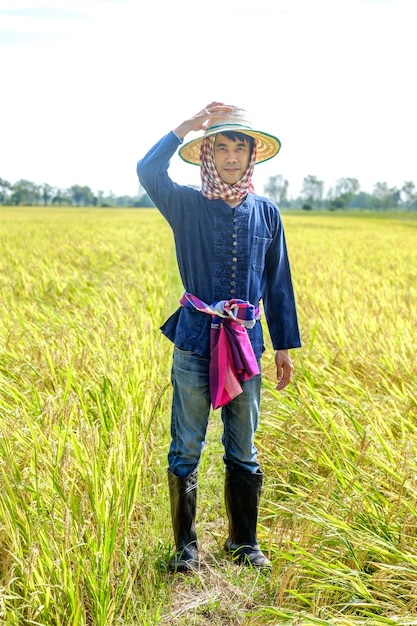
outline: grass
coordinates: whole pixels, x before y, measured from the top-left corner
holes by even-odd
[[[170,372],[171,347],[158,328],[176,305],[181,289],[175,266],[171,234],[163,219],[153,210],[1,208],[0,213],[0,617],[7,626],[93,626],[173,624],[178,625],[294,625],[416,624],[417,579],[416,352],[417,289],[415,283],[417,220],[411,215],[284,215],[304,344],[293,356],[297,370],[292,385],[280,394],[274,390],[273,355],[269,345],[264,357],[263,409],[257,443],[266,477],[258,537],[274,563],[270,576],[234,566],[221,549],[227,531],[222,493],[223,476],[220,421],[214,412],[201,467],[197,524],[204,559],[201,571],[191,576],[171,576],[165,569],[172,547],[165,462],[169,436]]]

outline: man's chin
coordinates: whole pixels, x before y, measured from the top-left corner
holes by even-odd
[[[223,178],[223,181],[231,185],[234,185],[240,181],[242,177],[240,176],[225,176],[221,178]]]

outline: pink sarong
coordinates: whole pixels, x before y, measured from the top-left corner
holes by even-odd
[[[261,372],[246,330],[253,327],[259,318],[259,307],[255,307],[250,302],[237,299],[219,301],[209,305],[205,303],[192,294],[185,292],[180,301],[181,305],[198,310],[212,316],[212,321],[210,333],[210,354],[209,377],[211,402],[214,409],[218,408],[227,404],[242,392],[241,384]]]

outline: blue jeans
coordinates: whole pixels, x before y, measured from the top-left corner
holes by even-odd
[[[170,471],[179,477],[185,477],[198,467],[204,446],[211,407],[209,384],[209,359],[188,351],[174,347],[172,374],[173,395],[171,421],[171,443],[168,456],[168,466]],[[230,471],[245,471],[255,474],[260,469],[257,460],[257,450],[254,444],[254,437],[258,425],[261,384],[261,373],[242,384],[243,392],[221,409],[223,428],[224,463]]]

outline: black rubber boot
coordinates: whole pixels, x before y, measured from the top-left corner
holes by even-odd
[[[263,473],[252,474],[247,472],[226,470],[225,481],[225,497],[226,509],[229,520],[229,537],[224,545],[225,550],[231,554],[232,558],[241,564],[258,568],[271,568],[271,562],[261,551],[257,541],[256,530],[259,502],[262,489]]]
[[[198,568],[199,563],[197,539],[195,525],[196,508],[197,486],[197,469],[187,476],[182,478],[178,477],[168,470],[168,476],[171,510],[171,516],[175,542],[177,551],[174,557],[169,564],[170,571],[183,572]]]

